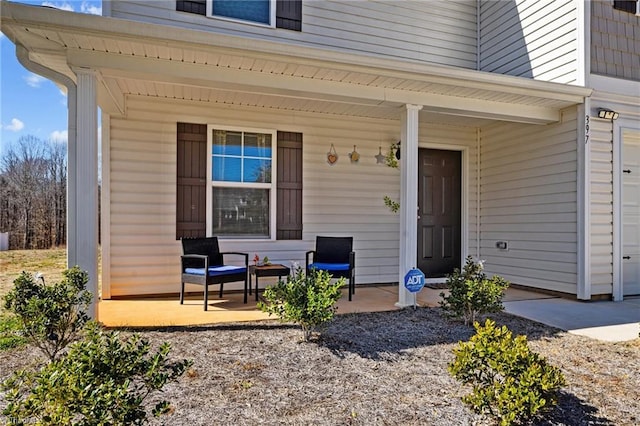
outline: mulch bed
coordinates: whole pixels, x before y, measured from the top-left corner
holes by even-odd
[[[459,341],[466,341],[473,335],[473,329],[443,317],[439,308],[409,308],[401,311],[340,315],[311,343],[301,343],[302,331],[297,327],[272,321],[144,331],[143,335],[155,345],[165,341],[171,344],[171,359],[188,358],[194,361],[193,367],[176,383],[169,384],[155,400],[166,399],[172,403],[171,414],[150,421],[154,425],[444,425],[493,425],[489,418],[473,414],[459,400],[466,390],[447,373],[447,365],[453,358],[452,351]],[[574,335],[504,313],[492,316],[498,324],[505,324],[516,334],[526,334],[531,348],[562,369],[568,382],[559,395],[559,404],[535,425],[640,425],[640,339],[624,343],[606,343]],[[0,379],[33,361],[35,354],[31,348],[0,353]]]

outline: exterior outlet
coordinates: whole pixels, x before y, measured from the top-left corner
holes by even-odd
[[[496,242],[496,248],[500,250],[508,250],[508,241],[500,241]]]

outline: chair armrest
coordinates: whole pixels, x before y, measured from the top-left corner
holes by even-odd
[[[307,251],[305,255],[305,270],[307,270],[310,264],[310,263],[309,259],[313,253],[313,257],[315,257],[315,250],[310,250],[312,251]]]
[[[204,264],[204,268],[208,270],[208,256],[206,255],[192,254],[188,254],[186,255],[181,255],[181,263],[183,271],[184,269],[184,260],[187,259],[193,259],[202,260]]]
[[[350,269],[354,269],[355,267],[355,252],[353,251],[352,250],[349,254],[349,261]]]
[[[234,255],[243,256],[245,261],[245,265],[248,269],[249,260],[248,262],[248,257],[249,257],[248,253],[236,252],[222,252],[220,253],[223,257],[224,260],[224,255]]]

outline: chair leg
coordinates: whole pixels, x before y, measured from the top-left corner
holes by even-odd
[[[355,281],[353,275],[352,275],[349,280],[349,288],[350,292],[349,297],[350,302],[352,299],[352,295],[356,294],[355,293]]]
[[[248,281],[246,277],[245,276],[244,285],[244,304],[247,304],[247,291]],[[250,292],[250,288],[249,286],[249,290]]]
[[[204,288],[204,310],[207,311],[208,311],[208,285],[209,284],[205,283]]]
[[[181,281],[180,301],[180,304],[183,304],[184,300],[184,295],[185,285],[184,281]]]
[[[223,285],[225,284],[221,283],[220,286],[219,294],[219,298],[222,298],[223,296]]]

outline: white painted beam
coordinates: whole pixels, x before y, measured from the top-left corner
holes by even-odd
[[[408,291],[404,286],[404,276],[411,269],[416,267],[417,257],[417,225],[418,203],[418,149],[419,113],[423,106],[407,104],[402,115],[401,142],[401,153],[400,168],[401,172],[400,207],[400,242],[399,265],[399,299],[395,306],[404,307],[414,305],[416,295]]]
[[[75,205],[69,207],[74,209],[75,221],[69,224],[74,228],[75,239],[68,248],[69,258],[74,259],[77,265],[89,274],[89,280],[87,288],[94,296],[92,305],[87,313],[93,318],[97,318],[98,294],[98,190],[97,174],[98,169],[97,106],[97,78],[95,70],[80,68],[74,70],[77,77],[77,111],[76,115],[77,135],[74,164],[69,163],[69,168],[75,168]]]

